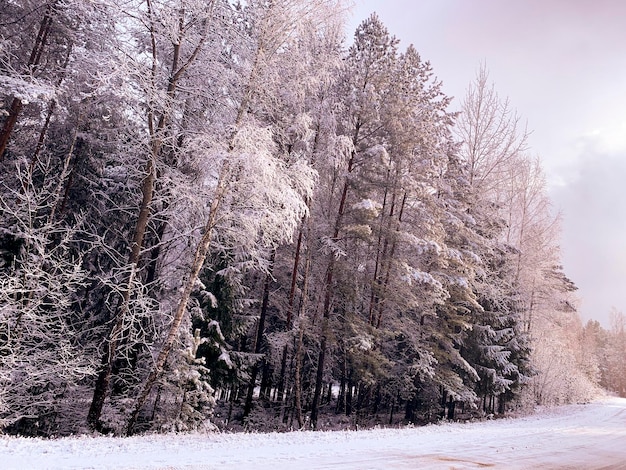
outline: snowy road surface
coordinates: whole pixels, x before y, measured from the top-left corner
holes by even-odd
[[[230,469],[274,470],[283,469],[473,469],[484,468],[509,469],[626,469],[626,399],[608,398],[586,405],[576,405],[559,408],[546,414],[525,418],[463,424],[447,424],[400,430],[384,429],[354,432],[299,432],[279,434],[230,434],[147,436],[128,438],[70,438],[47,440],[0,437],[0,469],[161,469],[165,470]]]

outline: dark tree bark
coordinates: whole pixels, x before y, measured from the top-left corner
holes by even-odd
[[[156,179],[156,164],[162,150],[164,137],[173,110],[165,108],[157,118],[153,109],[149,109],[147,119],[150,138],[150,154],[146,163],[145,174],[141,188],[142,198],[133,237],[129,259],[130,271],[127,280],[127,286],[123,294],[123,298],[113,320],[113,324],[105,346],[105,353],[102,360],[102,365],[97,378],[94,393],[87,420],[92,427],[98,428],[103,406],[107,395],[112,372],[112,366],[117,354],[117,348],[121,339],[124,321],[132,291],[132,284],[135,278],[150,216],[150,208],[154,195]],[[183,10],[180,14],[178,43],[172,43],[173,54],[166,94],[170,102],[175,98],[180,79],[195,60],[203,47],[206,37],[206,28],[201,38],[185,62],[180,66],[180,54],[183,31]],[[153,62],[151,82],[156,83],[156,69],[158,61],[156,33],[153,22],[150,26],[151,49]],[[209,219],[205,233],[208,237],[207,250],[213,226],[214,213]],[[221,198],[218,184],[217,196],[210,207],[219,206]],[[157,361],[162,369],[169,352],[170,344],[164,358]],[[188,295],[184,302],[185,306],[191,293],[192,286],[184,291],[183,296]],[[148,0],[147,4],[149,17],[153,16],[152,3]],[[182,312],[179,318],[175,317],[173,324],[178,326],[182,320]],[[196,277],[201,267],[194,264],[192,272],[197,268]],[[166,344],[175,340],[168,337]],[[155,375],[150,386],[157,380]],[[206,251],[201,260],[206,256]],[[143,400],[147,398],[147,392]]]
[[[331,312],[331,302],[333,295],[333,285],[335,264],[336,258],[334,253],[331,253],[328,262],[324,285],[324,294],[322,328],[315,386],[311,409],[311,426],[315,429],[317,425],[318,413],[327,345],[327,337]],[[344,180],[340,201],[335,220],[332,241],[337,242],[343,221],[350,183],[347,175]],[[347,170],[348,175],[353,172],[356,154],[353,150],[348,163]],[[360,127],[360,122],[357,120],[353,138],[353,144],[355,148],[358,140]]]
[[[212,238],[218,211],[225,196],[230,174],[230,167],[227,160],[222,165],[215,194],[210,207],[203,235],[196,248],[189,275],[186,281],[168,334],[162,346],[157,359],[152,368],[136,401],[129,418],[126,431],[127,435],[132,435],[140,411],[157,379],[162,372],[175,341],[193,290],[207,255]]]
[[[276,398],[279,403],[282,403],[284,398],[284,394],[286,378],[286,370],[288,354],[288,346],[286,343],[283,348],[282,356],[281,361],[281,366],[279,380],[277,388]]]
[[[273,250],[270,259],[270,265],[269,270],[265,277],[263,288],[263,292],[262,303],[257,328],[253,352],[256,354],[260,354],[262,347],[263,336],[265,331],[265,324],[267,316],[267,312],[269,301],[269,293],[272,276],[273,267],[275,260],[275,250]],[[249,384],[244,410],[242,417],[242,423],[250,413],[252,408],[253,394],[259,369],[259,365],[257,362],[253,367]]]
[[[40,63],[42,55],[46,45],[56,11],[57,4],[57,0],[47,5],[47,6],[39,27],[38,31],[26,68],[29,74],[35,70]],[[15,96],[11,103],[7,117],[0,132],[0,161],[2,161],[12,133],[23,106],[21,99]]]
[[[36,147],[31,157],[30,166],[31,172],[38,159],[40,153],[43,147],[47,133],[49,129],[52,117],[56,108],[57,103],[56,99],[52,99],[49,103],[44,122],[37,141]],[[73,48],[73,44],[70,44],[67,49],[65,59],[61,69],[62,72],[56,83],[57,88],[61,86],[70,60]]]

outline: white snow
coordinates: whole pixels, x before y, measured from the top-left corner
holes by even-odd
[[[361,201],[352,205],[352,209],[361,210],[372,212],[376,217],[383,205],[371,199],[362,199]]]
[[[606,398],[590,404],[564,406],[529,417],[472,423],[454,423],[402,429],[381,429],[353,432],[305,432],[258,434],[220,434],[156,435],[127,438],[82,437],[47,440],[5,437],[0,438],[0,467],[4,469],[181,469],[251,469],[255,470],[302,469],[462,469],[487,468],[510,469],[626,469],[626,399]]]

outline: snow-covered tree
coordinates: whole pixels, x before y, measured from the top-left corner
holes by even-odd
[[[202,1],[198,0],[63,1],[13,0],[0,13],[0,329],[0,426],[8,432],[51,435],[94,430],[113,432],[210,429],[215,406],[228,427],[322,427],[322,423],[426,422],[467,407],[500,413],[526,383],[525,399],[547,403],[579,400],[589,396],[597,379],[619,390],[620,329],[610,333],[581,327],[575,312],[574,287],[559,267],[558,220],[551,212],[539,161],[526,155],[527,133],[507,101],[501,101],[482,67],[457,116],[430,66],[411,45],[404,51],[375,14],[358,26],[351,47],[343,48],[343,0]]]
[[[476,79],[469,87],[456,130],[461,143],[460,154],[467,167],[471,196],[467,210],[479,224],[480,230],[487,242],[486,249],[478,253],[483,260],[483,269],[474,287],[484,312],[474,315],[472,328],[467,339],[468,354],[476,364],[482,380],[477,384],[483,397],[483,407],[494,411],[493,397],[490,406],[486,406],[487,395],[496,395],[500,401],[513,398],[512,387],[523,384],[535,368],[528,362],[532,336],[543,328],[534,324],[538,316],[549,318],[559,301],[553,302],[555,298],[563,299],[560,294],[569,287],[568,282],[550,274],[560,263],[556,246],[558,234],[558,218],[552,214],[541,167],[538,161],[526,155],[527,130],[520,126],[520,118],[511,108],[508,100],[502,100],[489,80],[485,67],[481,66]]]
[[[239,57],[245,72],[239,85],[240,95],[230,137],[203,150],[214,171],[206,180],[210,191],[207,195],[208,206],[200,234],[190,243],[195,247],[183,281],[182,288],[168,332],[160,346],[154,363],[135,402],[128,424],[128,433],[132,432],[140,412],[158,377],[162,373],[168,357],[177,339],[180,327],[187,314],[187,308],[198,277],[211,247],[241,252],[249,266],[263,266],[264,250],[290,239],[300,220],[307,210],[306,199],[311,195],[315,173],[305,160],[297,155],[287,154],[275,144],[273,128],[263,121],[263,108],[273,96],[269,91],[278,92],[262,79],[269,75],[281,50],[297,37],[298,24],[313,16],[315,8],[335,4],[323,1],[317,3],[286,1],[266,4],[251,2],[241,12],[243,22],[250,30],[250,49]],[[237,265],[232,269],[243,269]]]
[[[85,392],[83,384],[86,377],[94,371],[89,354],[90,345],[81,344],[81,331],[85,324],[84,319],[71,314],[72,307],[78,300],[79,293],[87,281],[80,253],[74,249],[83,228],[83,220],[76,218],[70,226],[53,219],[50,208],[55,202],[56,184],[50,184],[42,188],[36,188],[29,173],[18,168],[17,174],[22,186],[15,190],[5,190],[0,197],[0,208],[2,227],[0,234],[2,244],[0,270],[0,351],[0,427],[27,434],[46,434],[74,427],[82,418],[71,404]]]

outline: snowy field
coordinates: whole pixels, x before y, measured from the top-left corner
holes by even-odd
[[[399,430],[387,429],[353,432],[299,432],[280,434],[229,434],[145,436],[129,438],[94,438],[88,437],[47,440],[0,437],[0,469],[146,469],[188,470],[203,469],[247,469],[260,470],[297,469],[456,469],[492,468],[501,469],[626,469],[626,399],[608,398],[586,405],[573,405],[552,410],[545,414],[524,418],[462,424],[445,424]]]

